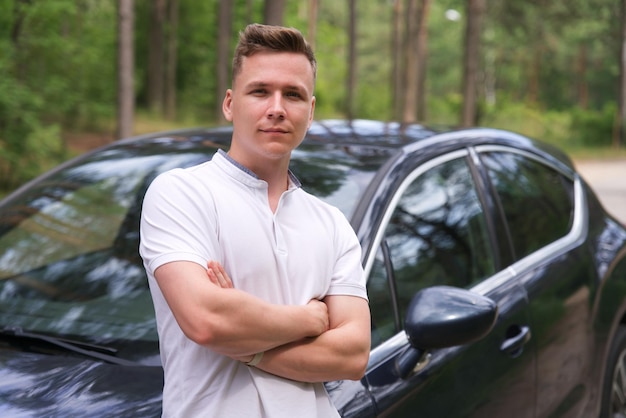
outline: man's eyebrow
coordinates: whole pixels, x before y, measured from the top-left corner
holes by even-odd
[[[246,88],[251,88],[266,87],[274,85],[274,83],[267,82],[263,81],[253,81],[246,84]],[[281,86],[282,91],[283,90],[296,91],[305,91],[306,87],[301,85],[295,84],[290,84],[285,86]]]
[[[265,87],[269,85],[269,83],[260,81],[254,81],[246,84],[246,87],[250,88],[255,87]]]

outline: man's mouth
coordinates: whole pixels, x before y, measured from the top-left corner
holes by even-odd
[[[261,129],[262,132],[269,133],[287,133],[288,131],[278,128],[268,128],[266,129]]]

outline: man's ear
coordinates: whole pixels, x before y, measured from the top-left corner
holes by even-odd
[[[232,89],[228,89],[226,92],[223,102],[222,107],[223,114],[225,119],[230,122],[232,122]]]
[[[310,128],[312,123],[314,119],[314,115],[316,100],[315,96],[312,96],[311,106],[310,115],[309,119],[308,128]]]

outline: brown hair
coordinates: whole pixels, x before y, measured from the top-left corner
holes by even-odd
[[[306,56],[312,66],[314,81],[316,77],[317,65],[315,56],[311,47],[305,39],[301,32],[296,29],[278,26],[255,24],[251,24],[246,27],[244,31],[240,32],[238,45],[235,50],[232,66],[232,78],[233,84],[236,77],[240,72],[244,57],[249,57],[261,51],[286,52],[300,53]]]

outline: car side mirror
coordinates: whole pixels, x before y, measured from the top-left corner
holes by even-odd
[[[413,298],[408,308],[405,320],[405,331],[411,346],[396,359],[396,372],[399,377],[405,378],[413,371],[420,361],[424,354],[433,349],[457,346],[476,341],[487,335],[495,324],[498,314],[497,304],[489,298],[469,290],[447,286],[436,286],[421,290]]]

